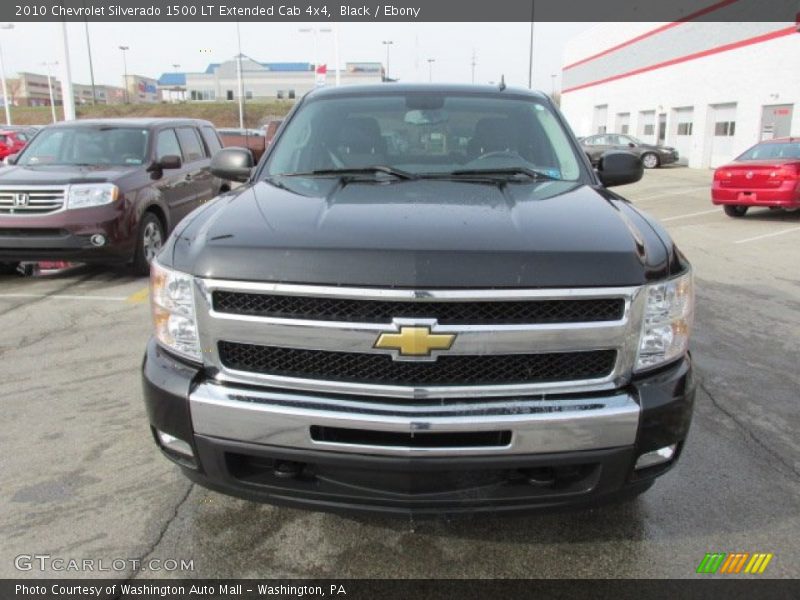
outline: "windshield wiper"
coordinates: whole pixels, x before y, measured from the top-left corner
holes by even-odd
[[[510,178],[523,176],[528,179],[535,180],[551,180],[558,181],[560,179],[544,172],[527,167],[521,166],[515,167],[506,167],[479,169],[465,169],[439,174],[432,174],[429,176],[458,177],[499,177]]]
[[[340,177],[375,174],[380,173],[391,175],[399,179],[410,180],[419,177],[412,173],[399,169],[383,165],[376,165],[367,167],[359,168],[323,169],[304,172],[285,173],[274,176],[277,177],[312,177],[335,176]]]

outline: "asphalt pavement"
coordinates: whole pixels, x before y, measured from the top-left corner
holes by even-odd
[[[706,552],[767,552],[775,554],[763,577],[797,577],[800,573],[800,238],[800,212],[753,211],[741,220],[727,217],[709,201],[710,171],[673,167],[647,172],[642,182],[615,190],[662,222],[694,265],[697,285],[697,311],[692,350],[701,382],[690,437],[679,464],[642,497],[626,503],[588,510],[524,516],[422,520],[341,516],[254,504],[211,492],[189,483],[153,445],[142,401],[139,368],[150,330],[146,278],[132,278],[125,270],[82,267],[26,278],[0,276],[0,403],[4,421],[0,442],[0,577],[82,576],[163,577],[691,577]],[[129,566],[113,572],[18,571],[21,554],[94,561],[193,561],[182,570],[135,571]]]

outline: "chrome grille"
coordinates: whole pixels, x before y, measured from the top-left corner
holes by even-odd
[[[0,188],[0,215],[32,215],[53,213],[63,208],[66,194],[66,188],[57,186],[9,186]]]
[[[307,297],[222,291],[215,291],[213,295],[214,310],[223,313],[281,318],[348,322],[389,323],[395,318],[434,318],[441,324],[495,324],[572,323],[619,320],[623,315],[625,304],[622,298],[503,301],[447,302],[410,302],[382,300],[359,300],[355,299]]]
[[[629,380],[636,353],[643,306],[640,287],[553,289],[406,290],[296,285],[197,279],[195,297],[199,331],[207,365],[218,381],[321,393],[408,399],[460,399],[600,391],[619,388]],[[427,328],[432,335],[455,336],[451,347],[424,356],[408,355],[376,342],[382,334],[393,334],[410,326]]]
[[[224,366],[237,370],[309,379],[412,386],[431,385],[492,385],[534,383],[606,377],[615,366],[616,350],[599,350],[578,352],[496,355],[440,356],[437,361],[418,362],[396,361],[386,355],[297,349],[226,342],[219,342],[219,354]]]

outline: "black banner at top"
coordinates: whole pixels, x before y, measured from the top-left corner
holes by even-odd
[[[174,22],[260,21],[265,22],[333,21],[366,22],[555,22],[559,21],[588,22],[616,21],[663,22],[682,20],[694,20],[716,22],[766,21],[779,22],[799,22],[800,0],[396,0],[386,3],[375,0],[31,0],[3,0],[0,4],[0,21],[48,21],[145,22],[149,21]]]

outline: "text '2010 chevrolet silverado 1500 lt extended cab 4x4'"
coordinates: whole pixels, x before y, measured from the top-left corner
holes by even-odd
[[[257,167],[246,149],[224,149],[213,160],[212,171],[244,185],[193,212],[173,234],[151,267],[151,300],[156,330],[143,364],[144,394],[155,442],[192,480],[217,491],[262,501],[321,509],[417,514],[511,511],[597,503],[641,493],[676,462],[689,429],[695,387],[688,348],[694,301],[691,267],[661,226],[606,188],[642,177],[641,159],[629,153],[607,153],[594,170],[553,103],[539,93],[500,87],[399,85],[318,89],[299,101]]]

